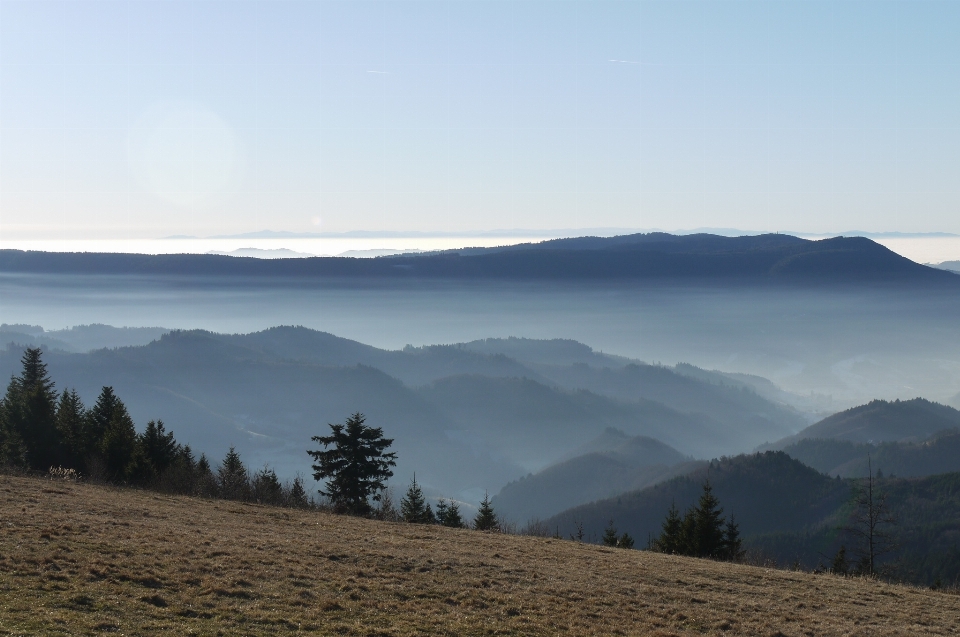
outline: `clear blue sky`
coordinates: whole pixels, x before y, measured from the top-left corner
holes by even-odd
[[[4,238],[76,237],[95,238],[232,233],[264,229],[305,231],[616,227],[673,229],[710,226],[826,232],[846,230],[960,231],[960,1],[546,1],[162,1],[0,0],[0,234]]]

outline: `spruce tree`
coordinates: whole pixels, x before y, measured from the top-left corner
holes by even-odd
[[[616,530],[613,520],[611,518],[604,532],[602,539],[604,545],[612,547],[616,547],[618,542],[617,528]]]
[[[175,440],[173,432],[166,432],[163,421],[149,421],[144,432],[138,436],[138,443],[140,455],[145,462],[145,468],[141,473],[145,482],[157,479],[173,464],[179,452],[179,447]]]
[[[446,527],[455,528],[464,528],[465,524],[460,513],[459,505],[453,500],[447,501],[440,499],[437,505],[437,519],[440,524]]]
[[[20,376],[12,379],[3,402],[5,427],[10,441],[15,441],[18,447],[16,454],[21,456],[27,467],[36,470],[48,470],[51,466],[63,464],[63,452],[56,420],[56,407],[57,395],[54,389],[54,383],[50,379],[39,348],[27,348],[21,358],[22,370]]]
[[[491,504],[488,493],[485,492],[485,497],[481,502],[476,516],[474,520],[474,529],[482,531],[496,530],[500,523]]]
[[[412,482],[400,504],[400,511],[402,519],[408,523],[429,524],[436,523],[436,519],[430,506],[426,501],[421,488],[417,482],[414,474]]]
[[[266,466],[255,474],[252,483],[252,494],[255,501],[262,504],[278,505],[282,503],[283,497],[283,489],[274,470]]]
[[[295,477],[290,489],[288,497],[288,505],[297,508],[305,508],[309,505],[307,494],[304,487],[302,478],[299,475]]]
[[[86,420],[88,416],[86,408],[75,390],[64,390],[57,405],[56,416],[56,424],[64,450],[65,460],[68,467],[83,473],[87,471],[84,461],[83,446],[83,436]]]
[[[110,417],[99,446],[100,457],[102,461],[106,479],[116,482],[122,482],[128,479],[133,469],[137,451],[137,435],[133,421],[122,402],[117,399],[110,413]]]
[[[367,516],[372,510],[369,500],[380,501],[385,487],[385,481],[393,475],[390,467],[396,466],[396,453],[386,451],[392,444],[394,440],[384,438],[382,429],[366,426],[363,414],[355,413],[343,424],[330,424],[331,436],[313,436],[312,440],[323,445],[323,449],[306,451],[316,462],[312,465],[315,481],[326,481],[325,489],[318,492],[330,499],[336,512]]]
[[[226,499],[245,500],[249,493],[249,475],[245,466],[235,448],[231,446],[217,471],[217,486],[220,497]]]
[[[81,434],[78,452],[83,458],[91,474],[103,474],[107,472],[103,455],[103,444],[116,412],[122,408],[126,411],[120,400],[115,394],[112,387],[104,386],[96,401],[85,419]],[[96,475],[95,477],[105,477],[102,475]]]
[[[703,557],[723,558],[724,540],[722,509],[717,498],[713,495],[711,486],[708,480],[703,486],[703,490],[697,505],[694,510],[694,533],[691,553],[696,556]]]
[[[669,554],[685,554],[685,547],[683,543],[682,533],[683,521],[674,502],[672,504],[667,516],[662,524],[662,528],[660,536],[655,540],[654,545],[658,551]]]
[[[724,530],[723,539],[723,545],[721,558],[728,561],[736,561],[742,558],[744,554],[742,547],[742,540],[740,536],[738,524],[737,524],[733,515],[727,520]]]
[[[0,466],[22,467],[26,465],[26,451],[23,443],[17,431],[15,424],[19,420],[21,411],[19,384],[17,378],[12,376],[5,395],[0,401]]]
[[[616,545],[619,548],[628,549],[632,549],[635,543],[632,537],[628,533],[624,532],[618,539]]]

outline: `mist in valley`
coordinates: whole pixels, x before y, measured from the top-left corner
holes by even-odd
[[[647,486],[695,468],[696,461],[748,452],[788,437],[832,413],[875,399],[926,398],[956,405],[960,382],[960,299],[935,289],[882,286],[791,286],[398,281],[336,282],[81,276],[5,276],[0,280],[3,316],[0,374],[16,373],[23,345],[41,345],[58,389],[75,387],[89,406],[102,385],[113,385],[139,425],[159,417],[184,441],[216,460],[233,444],[253,467],[268,464],[284,477],[309,474],[308,439],[357,410],[395,439],[400,460],[393,483],[402,490],[415,471],[428,494],[476,503],[486,491],[497,495],[504,515],[517,521],[552,515],[568,506]],[[577,498],[566,497],[547,507],[537,488],[555,492],[579,470],[590,476]],[[668,446],[670,460],[636,459],[640,438]]]

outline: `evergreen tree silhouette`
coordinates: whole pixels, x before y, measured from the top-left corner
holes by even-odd
[[[323,445],[323,449],[306,451],[316,462],[312,465],[315,481],[326,481],[325,490],[318,491],[332,501],[335,511],[357,515],[368,515],[372,510],[369,500],[380,501],[386,480],[394,474],[389,468],[396,465],[396,453],[386,451],[392,444],[394,440],[384,438],[382,429],[366,426],[363,414],[355,413],[343,424],[330,424],[331,436],[313,436],[312,440]]]
[[[474,520],[474,528],[481,531],[496,530],[500,523],[491,504],[488,493],[485,492],[485,497],[481,502],[476,516]]]
[[[604,532],[602,539],[604,545],[612,547],[616,547],[618,542],[617,528],[616,530],[613,520],[611,518]]]
[[[436,523],[436,519],[430,506],[426,501],[421,488],[417,482],[414,474],[412,482],[400,504],[400,512],[403,520],[410,523],[427,524],[431,524]]]

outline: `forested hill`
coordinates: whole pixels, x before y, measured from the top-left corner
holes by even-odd
[[[266,260],[215,255],[158,255],[0,251],[0,273],[36,273],[325,278],[559,280],[693,280],[826,282],[901,282],[960,285],[960,279],[953,273],[917,264],[868,239],[859,237],[840,237],[816,241],[778,234],[732,237],[703,234],[679,236],[657,232],[608,238],[586,237],[498,248],[472,248],[433,253],[364,259],[329,257]]]

